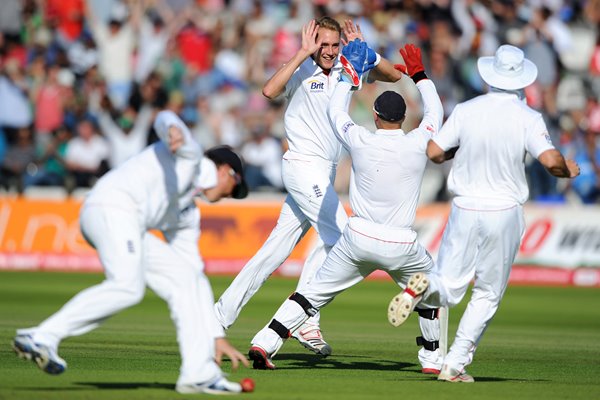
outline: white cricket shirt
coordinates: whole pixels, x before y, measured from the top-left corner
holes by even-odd
[[[350,204],[355,215],[373,222],[391,227],[412,229],[419,197],[422,179],[427,161],[426,150],[428,141],[441,125],[443,116],[442,104],[432,81],[425,79],[418,82],[417,86],[423,99],[424,111],[423,119],[417,128],[407,133],[401,129],[391,130],[378,129],[374,133],[354,123],[344,108],[349,99],[350,84],[341,81],[333,94],[329,109],[329,114],[340,140],[350,153],[352,160],[352,174],[349,191]]]
[[[437,135],[432,138],[440,148],[446,151],[459,145],[448,179],[448,190],[455,195],[483,199],[488,199],[490,203],[515,203],[522,204],[527,200],[529,192],[525,175],[524,163],[526,151],[536,158],[543,152],[554,148],[541,114],[527,106],[514,92],[491,92],[455,106],[452,113]],[[486,201],[482,201],[482,206],[486,207]]]
[[[201,147],[195,142],[185,124],[172,111],[163,111],[158,114],[154,124],[155,129],[161,140],[149,146],[137,155],[132,157],[117,168],[110,171],[98,181],[86,199],[86,205],[112,206],[130,209],[138,214],[141,227],[145,229],[157,229],[164,230],[178,227],[182,211],[193,205],[193,199],[201,190],[215,186],[217,182],[217,170],[215,164],[203,156]],[[184,134],[184,145],[173,155],[168,148],[168,128],[173,125],[178,126]]]
[[[307,58],[294,73],[286,85],[284,95],[287,99],[288,103],[284,118],[284,125],[289,148],[296,158],[301,155],[316,156],[337,163],[341,155],[341,145],[336,137],[331,124],[327,115],[327,109],[329,101],[339,79],[341,67],[338,61],[327,76],[312,58]]]

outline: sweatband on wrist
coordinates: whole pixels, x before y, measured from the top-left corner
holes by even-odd
[[[376,59],[373,65],[376,67],[381,61],[381,57],[379,53],[375,52],[376,58]]]
[[[420,71],[411,76],[411,78],[414,82],[415,84],[421,80],[424,79],[428,79],[427,75],[426,75],[425,71]]]

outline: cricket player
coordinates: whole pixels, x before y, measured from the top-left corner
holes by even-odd
[[[176,390],[181,393],[201,393],[216,394],[239,393],[242,389],[239,383],[227,381],[219,365],[223,353],[232,360],[234,369],[241,362],[248,366],[247,360],[224,339],[224,332],[214,315],[212,290],[203,270],[204,266],[198,248],[200,229],[200,212],[193,198],[199,195],[211,203],[225,197],[244,198],[248,193],[240,158],[228,147],[212,148],[204,154],[183,122],[172,111],[161,111],[156,118],[153,126],[161,139],[101,178],[84,201],[80,215],[80,223],[83,236],[97,250],[107,278],[100,284],[82,291],[37,327],[18,330],[12,346],[19,356],[36,362],[41,369],[50,374],[61,374],[68,365],[58,354],[58,346],[63,339],[91,331],[107,318],[142,301],[146,284],[167,302],[176,330],[182,362]],[[150,233],[148,229],[158,229],[164,234],[165,242]]]
[[[520,49],[509,45],[503,45],[496,50],[495,56],[479,58],[477,66],[482,79],[491,87],[489,93],[457,105],[440,131],[428,142],[427,155],[433,162],[442,163],[456,149],[453,165],[448,178],[448,188],[454,195],[448,221],[444,231],[437,263],[446,290],[448,306],[454,306],[463,299],[470,282],[474,279],[472,296],[460,321],[455,339],[444,361],[438,380],[454,382],[474,382],[474,378],[465,372],[465,367],[471,363],[478,344],[496,312],[506,289],[512,265],[519,248],[524,229],[523,206],[528,197],[528,188],[525,176],[524,158],[527,152],[537,159],[555,177],[572,178],[579,174],[579,166],[573,161],[564,159],[561,153],[554,148],[541,114],[527,106],[523,89],[533,83],[537,76],[537,68]],[[419,307],[428,302],[430,287]]]
[[[400,52],[406,64],[406,71],[416,84],[423,100],[424,110],[423,120],[416,129],[406,132],[400,128],[405,118],[406,104],[401,95],[392,91],[385,91],[374,101],[373,116],[377,130],[373,132],[355,124],[346,111],[351,97],[351,85],[343,74],[332,95],[328,107],[328,112],[338,138],[351,155],[353,172],[350,184],[349,198],[354,215],[350,219],[341,236],[311,281],[294,293],[284,302],[268,325],[253,338],[249,354],[255,369],[275,369],[272,358],[295,329],[316,313],[342,291],[358,283],[376,269],[384,269],[400,287],[406,287],[412,304],[406,314],[410,313],[430,283],[426,275],[433,270],[434,264],[428,252],[417,240],[417,234],[412,227],[416,212],[422,179],[427,161],[426,152],[427,142],[442,124],[443,108],[433,82],[427,78],[421,59],[420,49],[408,43]],[[357,39],[344,48],[343,54],[359,72],[367,45]]]
[[[298,285],[299,289],[311,279],[317,267],[322,264],[327,254],[340,237],[348,218],[333,186],[338,162],[342,153],[342,147],[327,116],[327,107],[340,75],[341,67],[338,61],[342,28],[338,22],[328,16],[311,21],[302,28],[302,47],[291,60],[279,69],[263,87],[263,94],[268,98],[273,99],[283,94],[288,101],[284,122],[289,150],[283,155],[282,168],[283,181],[288,194],[281,210],[277,224],[264,244],[237,276],[215,305],[216,315],[223,327],[228,328],[233,324],[244,306],[268,278],[286,259],[311,226],[317,231],[320,239],[318,245],[306,260]],[[331,354],[331,347],[324,341],[319,324],[319,316],[315,315],[305,324],[294,331],[293,335],[303,346],[316,353],[325,356]],[[370,49],[367,61],[372,69],[368,80],[397,81],[403,75],[390,63]],[[355,27],[351,21],[345,21],[344,32],[348,42],[362,37],[359,27]]]

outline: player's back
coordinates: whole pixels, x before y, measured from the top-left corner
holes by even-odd
[[[453,114],[440,131],[440,135],[444,135],[446,129],[455,131],[459,138],[459,145],[448,180],[449,190],[458,196],[463,196],[507,200],[522,203],[527,199],[528,192],[524,169],[524,162],[526,151],[526,137],[541,115],[530,108],[513,93],[491,92],[456,106]]]
[[[355,138],[350,149],[353,166],[353,174],[350,184],[350,201],[353,212],[358,216],[376,223],[398,228],[412,228],[420,193],[420,188],[427,160],[425,153],[427,142],[430,136],[419,129],[406,133],[400,129],[394,130],[387,130],[379,129],[373,133],[362,127],[355,130],[360,132],[353,132]]]
[[[86,203],[92,202],[101,204],[133,208],[138,214],[141,225],[148,229],[153,228],[161,228],[171,220],[176,221],[178,213],[183,206],[181,200],[188,201],[192,196],[187,194],[193,191],[193,182],[198,177],[200,157],[196,160],[176,159],[162,142],[157,142],[150,146],[115,169],[110,171],[99,180],[90,193]]]

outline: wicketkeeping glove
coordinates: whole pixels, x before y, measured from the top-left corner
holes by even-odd
[[[359,39],[356,39],[351,42],[342,49],[342,54],[340,57],[340,61],[342,65],[343,69],[340,79],[350,83],[354,86],[358,86],[363,73],[365,72],[365,61],[367,58],[367,51],[368,47],[367,44]]]
[[[427,77],[424,72],[424,68],[421,57],[421,50],[417,47],[412,44],[407,44],[403,47],[399,51],[403,59],[404,59],[405,65],[399,64],[395,64],[394,68],[408,75],[412,78],[415,83],[422,79],[426,79]]]

